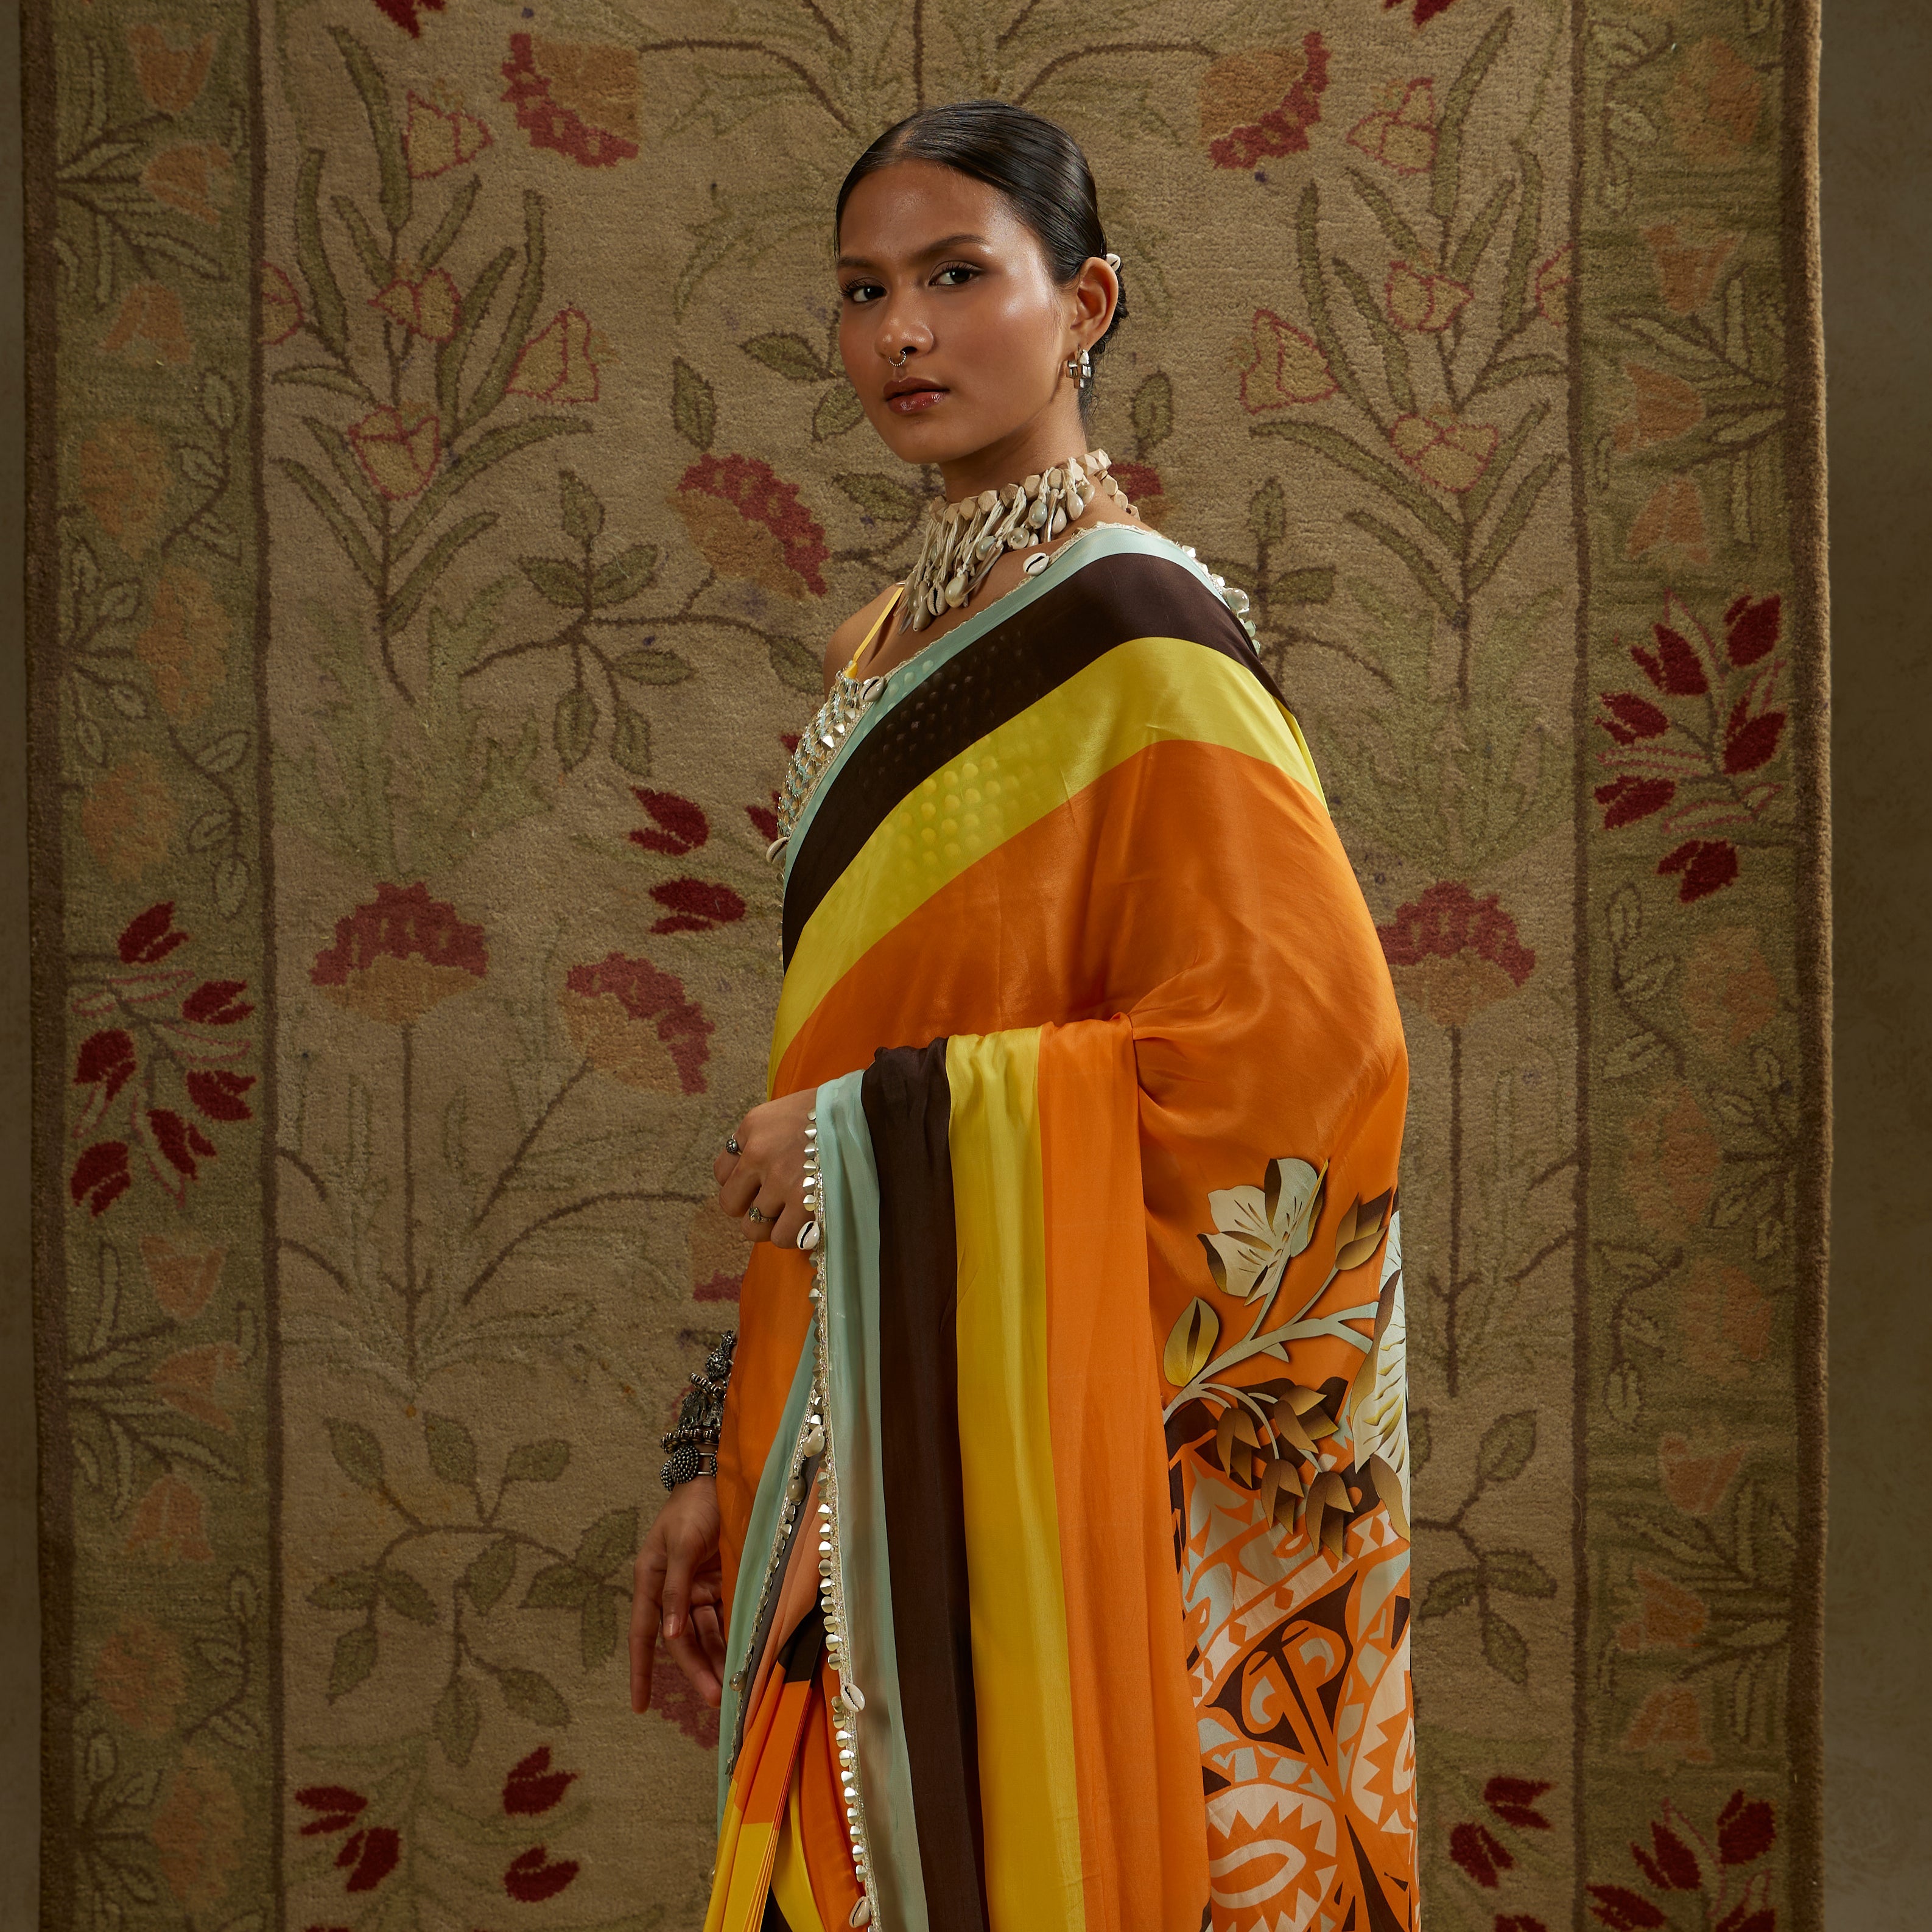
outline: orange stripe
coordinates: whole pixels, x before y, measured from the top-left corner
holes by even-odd
[[[1134,1051],[1130,1023],[1121,1018],[1044,1029],[1038,1063],[1052,1460],[1057,1486],[1087,1925],[1112,1932],[1162,1932],[1194,1923],[1208,1889],[1206,1828],[1160,1426],[1161,1394],[1149,1320]]]

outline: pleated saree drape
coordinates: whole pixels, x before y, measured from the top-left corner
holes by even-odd
[[[1069,545],[1042,574],[894,671],[821,783],[790,842],[782,922],[787,970],[770,1060],[772,1094],[816,1088],[826,1224],[815,1302],[812,1258],[761,1245],[748,1275],[718,1478],[730,1597],[718,1870],[706,1932],[749,1932],[773,1902],[796,1932],[876,1920],[892,1932],[1172,1932],[1304,1926],[1374,1932],[1416,1923],[1402,1318],[1396,1197],[1407,1058],[1378,940],[1295,722],[1202,571],[1151,532],[1106,526]],[[863,1824],[863,1869],[847,1836],[848,1799]],[[836,1583],[838,1610],[827,1638],[820,1589]]]

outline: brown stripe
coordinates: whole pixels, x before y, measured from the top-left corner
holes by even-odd
[[[864,1074],[860,1092],[873,1146],[880,1196],[880,1448],[897,1664],[921,1862],[931,1932],[986,1932],[983,1849],[958,1408],[956,1236],[949,1142],[950,1098],[943,1038],[924,1048],[881,1050]]]

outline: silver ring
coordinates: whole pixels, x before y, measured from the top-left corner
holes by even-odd
[[[746,1210],[746,1218],[754,1222],[762,1223],[769,1220],[776,1220],[776,1216],[766,1216],[754,1204]]]
[[[910,353],[909,348],[903,348],[897,357],[887,358],[891,367],[896,368],[903,368]]]
[[[742,1156],[743,1150],[734,1132],[728,1136],[724,1144],[724,1150],[735,1157]]]

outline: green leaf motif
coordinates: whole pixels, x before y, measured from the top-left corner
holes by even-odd
[[[335,26],[329,29],[363,104],[376,151],[380,184],[380,205],[392,236],[406,226],[411,214],[411,184],[402,145],[392,112],[388,88],[382,71],[362,42],[344,28]]]
[[[635,1554],[638,1532],[638,1510],[634,1508],[624,1508],[608,1513],[590,1527],[580,1540],[574,1558],[578,1566],[590,1576],[600,1579]]]
[[[372,1432],[360,1424],[336,1418],[326,1418],[326,1425],[334,1459],[344,1473],[361,1487],[373,1491],[380,1490],[385,1484],[385,1467],[381,1446]]]
[[[645,715],[626,705],[619,705],[612,730],[611,758],[621,770],[634,776],[647,777],[651,775],[650,721]]]
[[[1550,1598],[1556,1594],[1557,1586],[1535,1557],[1525,1550],[1504,1550],[1485,1552],[1481,1562],[1483,1580],[1489,1588],[1527,1598]]]
[[[434,1624],[439,1618],[435,1604],[424,1586],[411,1574],[387,1564],[376,1574],[383,1598],[398,1615],[418,1624]]]
[[[1426,1409],[1412,1410],[1408,1418],[1408,1433],[1410,1451],[1410,1473],[1412,1483],[1430,1460],[1432,1443],[1429,1412]]]
[[[566,469],[559,469],[561,524],[566,535],[580,542],[592,542],[603,531],[605,513],[602,501],[575,473]]]
[[[567,1726],[572,1720],[569,1706],[548,1679],[538,1672],[507,1666],[497,1673],[496,1683],[506,1702],[512,1711],[538,1724],[554,1729]]]
[[[332,206],[338,218],[349,233],[370,284],[380,292],[389,285],[392,278],[384,251],[367,219],[350,197],[338,195],[332,198]]]
[[[1331,566],[1312,566],[1283,571],[1270,580],[1268,590],[1273,601],[1292,604],[1324,604],[1332,600],[1336,571]]]
[[[477,1472],[477,1455],[474,1440],[466,1425],[454,1418],[433,1413],[425,1417],[425,1433],[429,1461],[434,1472],[445,1481],[465,1488],[474,1484]]]
[[[373,1628],[360,1624],[338,1636],[332,1657],[326,1696],[332,1702],[359,1685],[371,1674],[378,1659],[378,1640]]]
[[[878,521],[891,525],[910,523],[922,509],[927,500],[923,494],[889,477],[869,473],[836,473],[832,479],[842,492],[864,513]]]
[[[1479,1448],[1478,1468],[1480,1483],[1485,1486],[1513,1481],[1522,1474],[1534,1455],[1536,1444],[1536,1417],[1534,1411],[1526,1410],[1502,1416],[1484,1432]]]
[[[641,593],[653,581],[658,554],[656,546],[641,543],[629,546],[618,556],[598,568],[591,584],[591,601],[594,608],[602,608],[624,602]]]
[[[1493,1612],[1487,1612],[1481,1618],[1481,1638],[1484,1657],[1493,1669],[1518,1686],[1526,1683],[1528,1673],[1527,1646],[1520,1633],[1507,1620]]]
[[[572,560],[544,557],[519,557],[517,564],[530,582],[548,602],[561,608],[580,611],[584,604],[584,568]]]
[[[494,411],[502,400],[542,297],[545,254],[544,204],[539,194],[526,188],[522,198],[524,220],[524,266],[512,307],[500,344],[462,418],[463,428],[470,428]]]
[[[594,698],[587,689],[576,686],[566,690],[558,700],[554,716],[554,740],[559,758],[566,772],[575,768],[588,755],[600,713]]]
[[[817,350],[801,336],[788,332],[774,332],[751,339],[738,345],[748,356],[790,381],[802,382],[823,381],[832,374]]]
[[[556,1564],[547,1566],[532,1576],[520,1605],[524,1608],[575,1608],[580,1606],[593,1586],[593,1580],[574,1564]]]
[[[784,684],[796,691],[815,696],[823,696],[824,679],[822,661],[806,647],[790,638],[772,638],[768,647],[768,656],[774,673]]]
[[[297,181],[296,215],[296,262],[308,289],[308,315],[324,346],[337,356],[346,356],[347,344],[346,308],[322,238],[319,205],[320,178],[326,156],[321,150],[305,151]]]
[[[507,1536],[488,1545],[471,1562],[462,1578],[463,1587],[479,1611],[488,1613],[501,1598],[514,1577],[518,1552],[516,1540]]]
[[[496,525],[499,513],[490,511],[473,513],[446,531],[428,550],[399,590],[394,594],[383,614],[385,628],[392,633],[400,631],[412,620],[423,600],[460,550]]]
[[[1445,223],[1453,220],[1459,190],[1460,148],[1462,129],[1478,88],[1507,39],[1513,26],[1513,14],[1507,9],[1498,16],[1462,67],[1449,88],[1437,124],[1437,146],[1431,181],[1431,210],[1438,219]]]
[[[580,1639],[582,1660],[585,1669],[592,1668],[607,1660],[617,1644],[620,1632],[620,1604],[610,1591],[598,1588],[584,1600],[580,1619]]]
[[[677,434],[700,451],[708,451],[711,446],[716,428],[716,403],[710,386],[692,365],[680,357],[673,362],[672,421]]]
[[[454,1766],[462,1767],[468,1762],[481,1723],[480,1706],[473,1688],[461,1672],[454,1675],[438,1700],[433,1715],[433,1731],[448,1762]]]
[[[568,1466],[572,1449],[567,1440],[550,1438],[518,1444],[512,1450],[506,1463],[505,1479],[506,1482],[551,1482],[559,1479]]]
[[[366,1570],[354,1570],[326,1578],[309,1592],[308,1600],[316,1607],[329,1610],[365,1610],[375,1599],[378,1588],[374,1576]]]
[[[1432,1580],[1414,1612],[1420,1620],[1448,1614],[1462,1606],[1474,1597],[1478,1586],[1478,1571],[1473,1567],[1464,1567],[1444,1572]]]
[[[820,398],[813,412],[812,434],[814,442],[827,442],[849,431],[865,418],[862,405],[849,382],[842,380]]]
[[[682,682],[694,674],[692,667],[672,650],[656,647],[638,647],[616,658],[614,668],[625,678],[642,684],[668,686]]]
[[[480,176],[472,176],[458,188],[442,218],[431,237],[416,258],[424,274],[434,268],[458,238],[475,202],[482,184]]]
[[[1143,460],[1172,434],[1174,419],[1172,380],[1164,372],[1157,371],[1147,377],[1136,388],[1131,403],[1130,412],[1136,441],[1136,456]]]
[[[1278,481],[1271,476],[1252,494],[1247,509],[1247,522],[1258,544],[1269,546],[1285,538],[1287,526],[1284,494]]]

